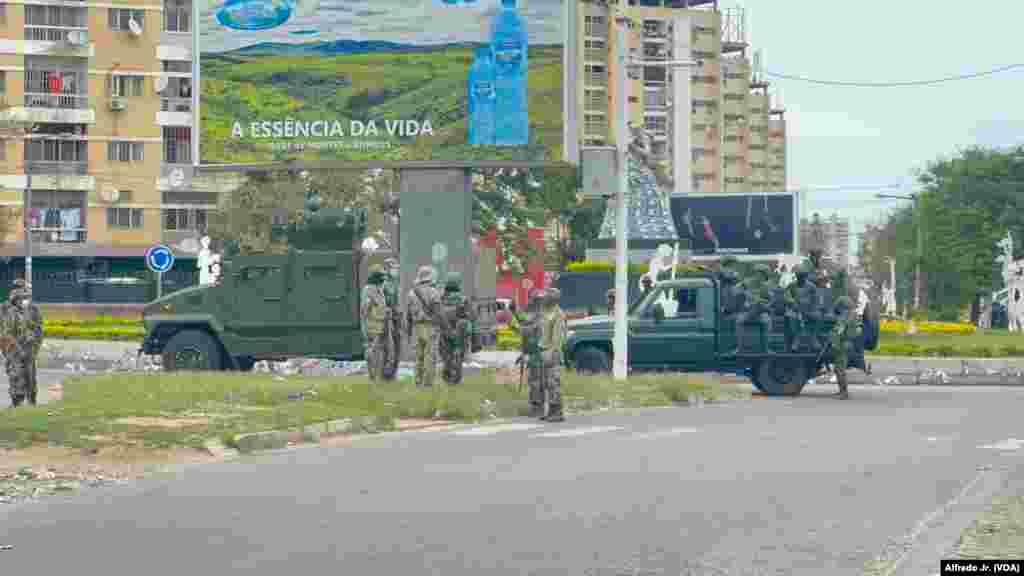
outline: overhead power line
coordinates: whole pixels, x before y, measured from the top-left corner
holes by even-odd
[[[927,80],[922,80],[891,82],[858,82],[815,79],[799,76],[768,72],[763,72],[767,76],[787,80],[791,80],[823,85],[855,87],[899,87],[931,85],[955,81],[966,80],[993,75],[1019,68],[1024,68],[1024,63],[1013,64],[981,72],[957,75]]]

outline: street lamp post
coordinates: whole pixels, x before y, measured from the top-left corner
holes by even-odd
[[[910,200],[914,202],[914,209],[918,217],[916,258],[914,304],[915,311],[921,307],[922,275],[921,261],[923,257],[923,215],[920,204],[920,194],[914,193],[907,195],[897,195],[877,194],[877,198],[884,198]]]
[[[622,14],[616,17],[616,58],[617,70],[615,90],[615,108],[617,120],[615,130],[618,158],[619,183],[616,198],[616,243],[615,312],[613,354],[613,376],[615,380],[625,380],[628,376],[628,255],[628,217],[627,192],[629,184],[628,173],[628,151],[631,138],[629,126],[628,85],[630,68],[644,65],[646,61],[630,58],[626,41],[630,20]],[[673,68],[700,65],[695,61],[687,60],[669,61],[658,60],[657,64]]]

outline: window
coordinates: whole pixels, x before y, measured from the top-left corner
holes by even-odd
[[[645,116],[644,121],[644,128],[656,134],[665,134],[667,131],[667,118],[663,116]]]
[[[191,62],[187,61],[169,60],[162,60],[163,72],[184,73],[191,73],[192,69]]]
[[[50,5],[36,5],[26,4],[24,8],[25,12],[25,39],[35,41],[63,42],[67,39],[67,35],[70,30],[86,30],[87,26],[86,8],[82,7]]]
[[[602,90],[591,90],[589,89],[585,91],[585,108],[588,110],[604,111],[607,107],[607,93]]]
[[[607,48],[605,42],[602,40],[585,40],[585,59],[589,61],[603,61],[607,60]]]
[[[82,140],[50,139],[37,139],[29,142],[26,148],[26,159],[31,162],[74,163],[86,163],[88,159],[88,149],[87,142]]]
[[[585,73],[585,84],[597,86],[607,86],[607,75],[605,66],[591,65],[585,65],[584,69]]]
[[[204,209],[180,208],[163,209],[164,231],[205,231],[207,228],[208,216],[208,210]]]
[[[0,71],[0,97],[5,96],[6,94],[6,71]]]
[[[191,132],[189,127],[163,127],[163,162],[170,164],[187,164],[192,162],[191,155]]]
[[[143,95],[144,83],[144,76],[114,75],[109,78],[108,83],[110,97],[139,97]]]
[[[120,162],[141,162],[144,158],[143,154],[144,144],[139,142],[113,141],[108,143],[108,160]]]
[[[644,69],[643,76],[645,83],[652,83],[663,84],[666,82],[667,76],[666,68],[662,66],[645,66]]]
[[[605,18],[602,16],[585,16],[585,35],[602,38],[607,36],[608,32],[607,24]]]
[[[606,118],[601,115],[586,114],[584,117],[584,133],[590,135],[602,135],[607,134],[607,125]]]
[[[143,225],[143,210],[139,208],[111,207],[107,209],[107,226],[111,229],[141,229]]]
[[[144,28],[144,12],[140,10],[117,8],[111,8],[109,11],[109,26],[111,30],[130,31],[130,26],[129,21],[134,20],[140,28]]]
[[[190,3],[180,0],[166,0],[164,6],[164,30],[168,32],[177,32],[186,33],[190,31],[191,17]]]
[[[7,139],[0,139],[0,161],[6,161],[6,153]]]
[[[6,3],[0,3],[0,24],[6,24],[7,19],[6,16]]]

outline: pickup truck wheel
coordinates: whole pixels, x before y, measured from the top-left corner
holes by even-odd
[[[588,346],[580,349],[575,355],[574,363],[578,373],[606,373],[611,370],[610,357],[605,351],[597,348]]]
[[[171,371],[185,370],[190,371],[218,371],[222,369],[222,360],[221,352],[217,343],[209,334],[200,330],[185,330],[174,335],[164,348],[162,356],[164,370]]]
[[[754,383],[766,394],[772,396],[795,396],[800,394],[808,379],[805,363],[795,359],[787,359],[767,358],[762,360],[757,368],[757,376]]]

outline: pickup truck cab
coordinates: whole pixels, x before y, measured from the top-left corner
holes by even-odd
[[[634,371],[655,371],[732,372],[749,377],[757,388],[770,395],[798,395],[809,380],[822,372],[832,360],[831,350],[785,353],[782,317],[775,317],[765,342],[761,342],[757,328],[749,327],[752,345],[742,350],[737,349],[736,317],[723,315],[721,285],[714,275],[695,274],[659,283],[648,293],[631,304],[629,311],[628,345],[629,370]],[[582,372],[605,372],[610,370],[613,352],[614,318],[607,316],[595,316],[569,322],[564,351],[566,363]],[[867,371],[863,351],[874,349],[878,339],[878,322],[869,303],[863,314],[864,334],[862,342],[855,342],[849,360],[851,366]],[[833,323],[825,323],[819,330],[830,330]]]

